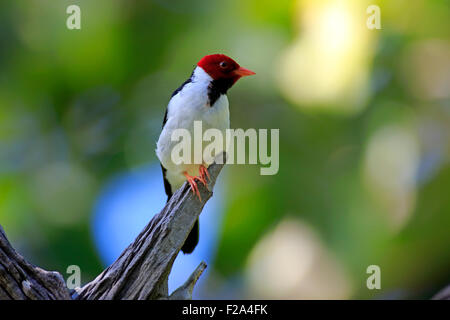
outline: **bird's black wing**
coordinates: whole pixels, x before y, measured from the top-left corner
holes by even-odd
[[[163,129],[167,121],[168,111],[167,107],[164,115],[164,117],[162,125],[162,129]]]
[[[199,239],[199,225],[198,218],[193,227],[181,249],[185,254],[192,252],[198,243]],[[170,184],[166,177],[167,168],[166,170],[161,163],[162,174],[163,178],[165,191],[168,197],[166,201],[169,201],[173,194],[173,192]],[[191,82],[193,77],[193,72],[190,78],[186,80],[183,84],[172,93],[171,97],[172,97],[179,93],[183,88],[187,84]],[[168,109],[166,109],[163,121],[162,127],[163,129],[167,121],[168,113]]]
[[[172,93],[171,98],[175,96],[176,94],[182,90],[185,85],[192,82],[193,72],[190,77],[191,78],[189,78],[181,84],[181,86],[179,87]]]
[[[170,183],[168,181],[166,177],[166,168],[164,168],[161,163],[161,165],[163,178],[165,191],[168,197],[167,201],[170,199],[173,194]],[[191,73],[191,77],[182,83],[183,84],[179,87],[172,93],[171,98],[181,91],[185,85],[191,82],[192,82],[192,75]],[[162,125],[162,129],[163,129],[167,121],[168,115],[168,109],[166,108]]]
[[[163,167],[161,163],[161,166],[163,178],[165,191],[168,197],[167,200],[168,202],[169,200],[173,194],[172,191],[171,186],[169,182],[166,177],[166,168]]]
[[[172,192],[171,186],[169,182],[166,177],[166,167],[165,169],[161,163],[161,165],[162,172],[163,178],[165,191],[168,197],[167,200],[168,202],[171,197],[173,193]],[[167,121],[167,116],[168,110],[166,109],[163,121],[162,127],[163,129]]]

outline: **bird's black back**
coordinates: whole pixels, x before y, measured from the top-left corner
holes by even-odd
[[[199,239],[199,225],[198,218],[193,227],[181,249],[185,254],[192,253],[198,243]],[[167,168],[166,170],[161,163],[162,172],[164,184],[164,188],[167,195],[167,203],[173,195],[173,191],[169,182],[166,177]],[[193,72],[190,78],[186,80],[183,84],[172,93],[171,98],[180,92],[186,84],[192,82]],[[168,115],[168,110],[166,109],[162,125],[163,129],[167,121]]]

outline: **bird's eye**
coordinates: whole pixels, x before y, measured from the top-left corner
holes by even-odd
[[[221,68],[226,68],[228,65],[229,64],[225,61],[221,61],[223,62],[219,62],[221,63],[219,64]]]

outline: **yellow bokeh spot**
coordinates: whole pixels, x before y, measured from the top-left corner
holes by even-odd
[[[278,79],[280,89],[287,99],[302,108],[313,108],[336,112],[351,113],[359,110],[364,106],[369,94],[369,69],[372,57],[374,39],[373,32],[366,27],[366,11],[367,5],[366,1],[352,0],[335,1],[331,0],[314,1],[308,0],[300,0],[296,8],[298,36],[294,43],[281,55]]]

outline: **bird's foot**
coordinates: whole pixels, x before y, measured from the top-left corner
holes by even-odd
[[[198,183],[194,180],[198,180],[201,181],[199,177],[191,176],[186,172],[183,172],[183,173],[187,180],[190,185],[192,191],[195,196],[196,194],[200,201],[202,201],[201,198],[197,184]]]
[[[208,190],[210,190],[208,186],[207,181],[210,180],[210,176],[208,171],[206,167],[204,165],[200,165],[199,170],[199,179],[205,186]]]

